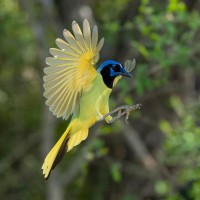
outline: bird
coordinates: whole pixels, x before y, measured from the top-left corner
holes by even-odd
[[[103,116],[109,112],[109,97],[113,88],[123,76],[132,78],[130,71],[135,67],[135,59],[131,60],[126,60],[125,65],[115,60],[110,60],[104,61],[96,70],[95,66],[99,59],[99,53],[103,46],[104,38],[101,38],[98,42],[98,29],[95,24],[91,30],[90,24],[86,18],[83,21],[82,31],[77,21],[72,21],[72,33],[68,30],[64,29],[63,34],[65,40],[57,38],[55,42],[58,48],[50,48],[49,52],[53,56],[45,58],[47,66],[44,69],[43,85],[44,89],[44,97],[46,97],[46,104],[57,118],[61,117],[66,121],[71,115],[71,120],[63,134],[47,155],[42,166],[43,174],[46,180],[50,177],[51,172],[62,159],[65,153],[70,151],[75,146],[88,137],[89,128],[97,122],[103,119]],[[107,123],[113,118],[109,115],[104,119]]]

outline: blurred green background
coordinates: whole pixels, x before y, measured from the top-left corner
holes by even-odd
[[[0,199],[19,200],[106,200],[200,200],[200,194],[200,31],[200,2],[196,0],[154,0],[88,0],[84,1],[78,0],[69,1],[65,0],[0,0],[0,7],[0,157]],[[100,122],[90,129],[89,138],[71,151],[53,172],[49,180],[45,182],[42,175],[41,166],[46,154],[64,131],[68,122],[54,118],[45,105],[45,100],[43,96],[43,69],[45,65],[45,59],[48,55],[48,49],[55,46],[55,38],[62,37],[62,29],[67,28],[71,31],[71,22],[75,20],[81,23],[85,17],[93,24],[98,24],[100,36],[105,38],[105,44],[101,53],[101,62],[107,59],[114,59],[123,63],[127,59],[135,58],[137,62],[136,68],[133,72],[134,80],[122,79],[114,89],[110,103],[111,110],[120,105],[142,103],[142,109],[132,112],[128,124],[122,119],[108,126],[105,122]]]

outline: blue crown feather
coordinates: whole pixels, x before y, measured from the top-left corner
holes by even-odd
[[[99,66],[99,69],[98,67],[97,72],[100,72],[105,66],[110,65],[115,65],[119,64],[120,66],[120,63],[112,60],[108,60],[104,62]]]

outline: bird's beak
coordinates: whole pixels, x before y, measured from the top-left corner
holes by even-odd
[[[120,73],[122,74],[120,75],[125,76],[131,78],[133,77],[129,72],[125,71]]]

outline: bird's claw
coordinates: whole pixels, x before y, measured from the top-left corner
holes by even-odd
[[[128,122],[129,116],[131,111],[138,109],[140,109],[142,105],[143,104],[138,104],[130,106],[124,105],[119,107],[109,113],[106,114],[106,116],[105,114],[101,120],[105,119],[107,116],[113,114],[117,112],[117,115],[110,120],[106,122],[108,123],[111,123],[115,121],[116,120],[120,121],[119,118],[124,115],[125,115],[125,120],[127,124]]]

